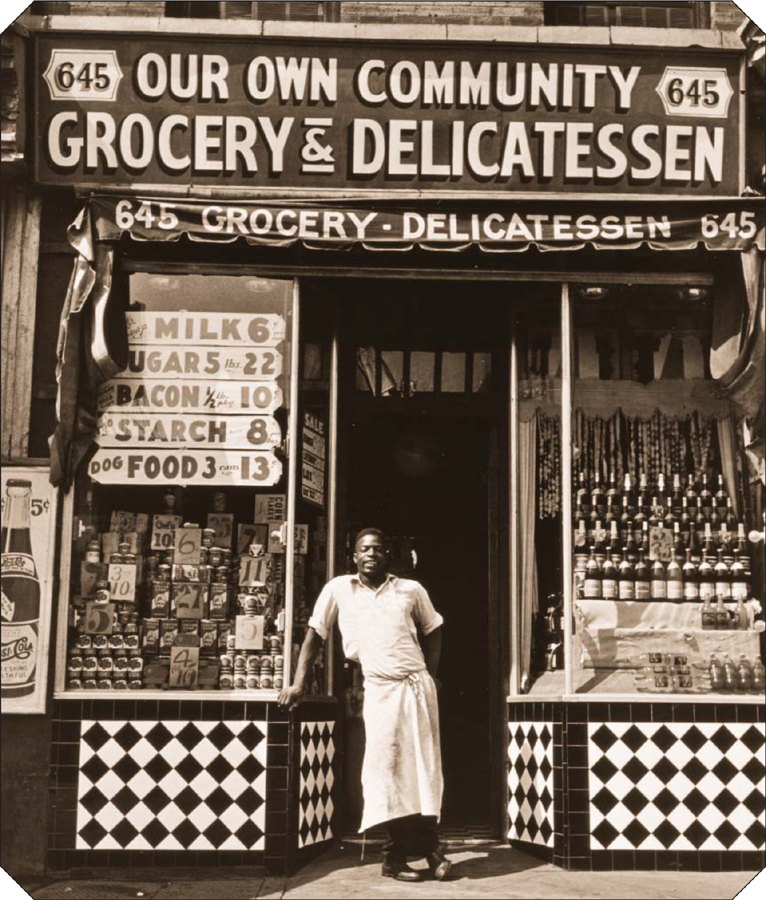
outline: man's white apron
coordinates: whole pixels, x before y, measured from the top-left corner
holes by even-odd
[[[400,679],[385,679],[377,676],[365,677],[364,717],[366,736],[366,745],[362,775],[364,810],[360,832],[376,825],[393,819],[418,813],[427,816],[440,817],[443,788],[440,748],[437,690],[433,679],[425,669]]]

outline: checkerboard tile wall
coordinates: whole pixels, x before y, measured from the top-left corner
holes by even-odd
[[[335,722],[329,721],[301,722],[300,745],[300,781],[298,846],[301,848],[329,840],[333,837],[332,822],[334,809],[332,790],[335,778],[333,763],[335,752],[334,732]]]
[[[508,776],[509,794],[509,839],[528,842],[552,848],[554,844],[553,828],[554,798],[553,751],[553,724],[545,722],[511,722],[509,726],[509,760],[510,764]]]
[[[668,724],[592,723],[588,725],[591,838],[591,850],[763,850],[765,817],[763,748],[765,740],[763,724]]]
[[[221,722],[187,721],[81,721],[76,849],[115,850],[264,850],[266,777],[266,724],[262,722],[234,721]]]

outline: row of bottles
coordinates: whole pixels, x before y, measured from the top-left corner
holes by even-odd
[[[737,664],[733,662],[727,653],[722,654],[722,660],[719,660],[714,652],[710,658],[709,668],[710,686],[713,691],[734,692],[764,691],[766,687],[766,671],[760,658],[756,658],[751,665],[746,655],[742,653]]]

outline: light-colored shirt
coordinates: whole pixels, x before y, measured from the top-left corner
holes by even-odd
[[[443,624],[443,618],[434,608],[426,590],[416,581],[389,575],[377,591],[366,587],[357,575],[347,575],[334,578],[324,587],[317,600],[309,624],[323,639],[327,638],[337,617],[346,657],[359,662],[365,676],[400,679],[411,673],[425,669],[425,660],[417,638],[418,629],[426,636]]]

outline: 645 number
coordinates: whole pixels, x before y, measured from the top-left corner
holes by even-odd
[[[78,69],[73,61],[64,61],[57,68],[55,74],[56,85],[63,91],[69,91],[78,84],[89,90],[108,91],[111,85],[108,66],[107,62],[85,62]]]

